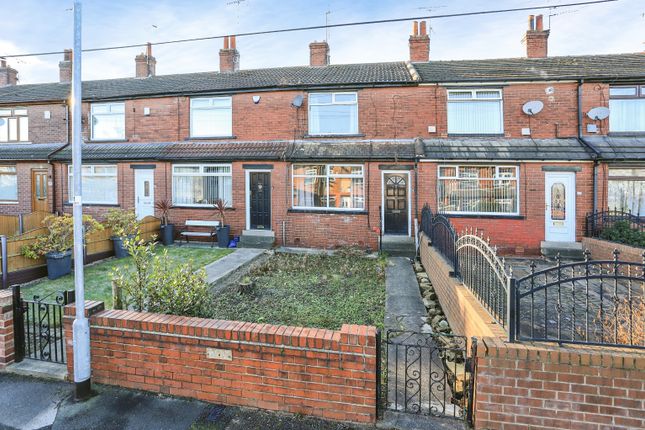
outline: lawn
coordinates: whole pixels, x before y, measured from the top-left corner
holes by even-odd
[[[112,307],[112,291],[110,274],[113,268],[120,266],[128,266],[131,262],[131,257],[120,259],[111,258],[85,267],[85,295],[87,300],[103,300],[107,309]],[[202,267],[232,252],[230,249],[224,249],[201,247],[181,246],[183,247],[172,246],[168,247],[158,246],[155,252],[160,253],[166,248],[170,258],[179,264],[192,260],[196,268]],[[42,297],[52,292],[64,290],[74,290],[74,280],[73,275],[68,275],[55,280],[44,279],[22,287],[22,297],[26,299],[38,295]]]
[[[252,292],[248,294],[241,294],[234,288],[222,291],[213,298],[212,318],[333,329],[339,329],[344,323],[372,325],[382,328],[384,320],[385,298],[385,260],[380,258],[367,258],[356,253],[344,253],[332,256],[322,255],[276,254],[261,266],[253,270],[249,275],[255,284]]]

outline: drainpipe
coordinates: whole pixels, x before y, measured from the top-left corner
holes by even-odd
[[[594,163],[593,168],[592,197],[592,211],[593,213],[597,212],[598,205],[597,196],[597,191],[598,159],[599,154],[596,149],[586,143],[583,137],[583,121],[582,98],[582,86],[584,79],[578,80],[577,93],[577,112],[578,130],[577,135],[578,141],[593,152]]]

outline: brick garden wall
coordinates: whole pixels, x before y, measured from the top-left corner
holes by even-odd
[[[92,377],[94,382],[198,399],[219,404],[244,406],[316,416],[328,419],[365,423],[376,422],[376,328],[346,324],[338,331],[214,320],[115,310],[103,311],[103,302],[87,302],[86,311],[90,318],[91,329]],[[73,305],[66,307],[64,322],[69,374],[73,370],[72,326],[74,309]]]
[[[640,263],[642,263],[644,259],[645,248],[641,248],[594,238],[588,238],[586,237],[582,239],[582,248],[591,251],[591,258],[595,260],[613,260],[614,258],[613,252],[617,249],[620,253],[619,260]]]
[[[15,350],[14,345],[13,311],[12,292],[11,290],[0,290],[0,371],[9,364],[13,363]]]

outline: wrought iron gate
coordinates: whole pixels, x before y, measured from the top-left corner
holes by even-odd
[[[476,344],[474,337],[469,344],[467,337],[460,336],[393,330],[388,330],[382,343],[382,383],[379,407],[383,410],[429,416],[458,418],[472,424],[472,407]]]
[[[60,363],[66,363],[63,324],[64,306],[74,302],[74,291],[63,291],[53,292],[41,297],[36,295],[31,299],[26,300],[21,297],[20,286],[16,285],[13,287],[14,319],[15,361],[20,362],[25,358]]]

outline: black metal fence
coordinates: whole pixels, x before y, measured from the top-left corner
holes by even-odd
[[[427,203],[422,210],[421,225],[421,229],[430,240],[434,248],[452,265],[455,276],[459,276],[460,266],[456,246],[458,236],[454,227],[446,216],[442,214],[437,214],[433,215]]]
[[[592,213],[587,214],[585,222],[585,235],[588,237],[599,237],[602,231],[615,225],[616,223],[625,221],[629,223],[631,228],[641,232],[645,232],[645,217],[641,217],[633,214],[630,212],[626,212],[614,209],[614,210],[597,211]]]

